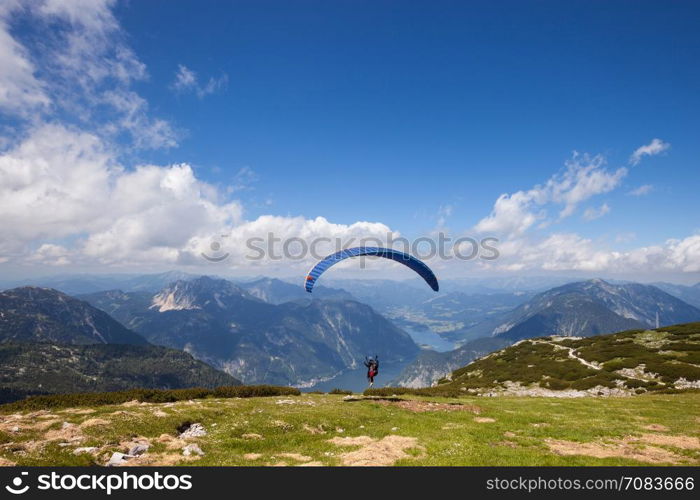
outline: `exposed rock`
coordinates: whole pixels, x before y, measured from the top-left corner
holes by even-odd
[[[188,456],[195,455],[203,456],[205,454],[197,444],[191,443],[184,447],[182,452],[184,456]]]
[[[114,452],[106,464],[107,467],[120,466],[126,464],[130,459],[134,458],[133,456],[126,454],[118,452]]]
[[[201,423],[193,423],[178,436],[182,439],[195,438],[205,436],[207,432]]]
[[[147,452],[149,448],[149,444],[136,444],[129,449],[128,454],[128,455],[135,456],[139,456]]]

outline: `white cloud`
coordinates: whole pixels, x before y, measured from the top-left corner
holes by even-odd
[[[580,203],[596,195],[606,193],[616,188],[627,174],[627,169],[623,167],[613,170],[606,169],[604,157],[574,153],[573,157],[566,163],[566,168],[553,176],[543,185],[538,185],[526,191],[520,191],[510,194],[502,194],[496,201],[490,215],[480,220],[475,227],[476,232],[497,234],[510,238],[522,235],[540,220],[542,225],[547,225],[545,205],[563,205],[559,212],[558,221],[573,214]]]
[[[64,246],[53,244],[44,243],[26,259],[26,262],[31,263],[38,263],[51,266],[65,266],[71,264],[70,256],[71,252]]]
[[[400,236],[383,223],[360,221],[349,224],[335,224],[322,217],[310,219],[302,217],[263,215],[254,220],[229,227],[221,239],[222,250],[232,254],[226,263],[236,268],[251,268],[258,267],[272,269],[278,265],[287,271],[294,268],[307,268],[316,258],[339,250],[338,241],[344,247],[367,245],[385,245],[390,234],[394,238]],[[201,261],[200,252],[208,253],[211,239],[197,239],[191,241],[188,253]],[[261,248],[265,251],[265,259],[250,258],[260,254],[250,246]],[[282,258],[285,244],[292,258]],[[303,258],[298,258],[304,245],[308,251]],[[269,252],[270,244],[274,252]]]
[[[607,203],[603,203],[600,207],[596,208],[590,207],[585,210],[583,216],[584,219],[589,221],[597,219],[601,217],[610,212],[610,208]]]
[[[544,212],[534,213],[533,208],[546,202],[546,194],[540,186],[528,191],[518,191],[512,194],[502,194],[496,201],[490,215],[480,220],[475,227],[477,232],[502,234],[508,236],[516,236],[525,232],[538,220],[544,217]]]
[[[193,237],[209,234],[241,221],[242,209],[238,202],[222,200],[215,187],[197,180],[190,166],[185,164],[166,166],[142,165],[128,171],[116,161],[114,154],[97,136],[58,125],[44,125],[34,130],[16,147],[0,156],[0,231],[4,236],[0,249],[4,256],[26,256],[31,243],[74,236],[78,238],[73,249],[100,262],[138,261],[146,257],[176,259],[179,251]]]
[[[381,244],[393,232],[384,224],[373,222],[356,222],[352,224],[334,224],[325,219],[266,215],[251,221],[243,221],[243,208],[238,201],[226,199],[215,187],[198,179],[187,163],[166,166],[140,165],[128,170],[117,161],[115,153],[96,135],[59,125],[44,125],[34,129],[15,147],[0,155],[0,232],[4,237],[0,245],[0,257],[11,262],[57,266],[74,265],[145,266],[207,265],[201,254],[209,251],[211,242],[225,233],[224,248],[233,255],[224,265],[238,269],[259,267],[272,270],[277,264],[286,269],[307,267],[313,259],[310,254],[300,261],[294,259],[276,260],[268,256],[262,261],[250,260],[251,251],[247,243],[249,238],[273,235],[281,241],[296,238],[310,247],[313,241],[320,240],[314,248],[318,255],[336,251],[336,239],[347,245],[371,237]],[[240,175],[248,179],[255,173],[245,168]],[[276,244],[281,256],[281,243]]]
[[[64,120],[90,129],[112,139],[117,139],[126,134],[136,148],[151,148],[172,147],[177,145],[177,135],[168,121],[149,116],[147,102],[132,89],[133,82],[147,79],[146,68],[129,47],[123,32],[111,9],[115,2],[111,0],[34,0],[28,3],[10,2],[0,9],[0,63],[3,69],[0,73],[0,111],[23,118],[26,126],[33,127],[61,110]],[[8,27],[14,22],[22,22],[26,28],[21,40],[12,37]]]
[[[21,8],[19,2],[8,1],[0,6],[0,69],[0,110],[10,114],[27,117],[39,110],[50,105],[51,100],[47,94],[43,84],[35,75],[36,69],[30,58],[27,50],[10,33],[10,21],[11,15]]]
[[[649,184],[645,184],[647,185],[642,185],[628,192],[629,195],[636,196],[643,196],[653,191],[653,186]]]
[[[197,97],[201,99],[208,95],[219,91],[225,89],[228,83],[228,76],[225,74],[218,78],[210,77],[204,85],[200,84],[196,73],[184,65],[180,64],[171,88],[181,93],[192,92],[197,95]]]
[[[644,156],[653,156],[665,151],[670,148],[670,144],[663,141],[655,137],[649,144],[641,146],[634,151],[631,156],[629,160],[630,164],[637,165],[641,161]]]
[[[694,235],[681,239],[671,239],[662,244],[636,248],[628,251],[618,251],[607,248],[602,242],[597,242],[572,233],[555,233],[539,241],[521,238],[500,244],[501,259],[490,262],[479,261],[479,266],[487,269],[509,271],[541,271],[601,273],[602,272],[620,274],[679,272],[700,272],[700,235]]]
[[[195,73],[191,70],[185,66],[180,64],[178,67],[178,71],[176,74],[175,82],[173,83],[173,87],[175,90],[182,91],[188,90],[197,87],[197,78]]]

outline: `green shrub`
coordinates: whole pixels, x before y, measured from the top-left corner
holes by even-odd
[[[242,398],[255,397],[300,395],[300,391],[295,388],[264,385],[254,386],[224,386],[213,389],[193,388],[164,390],[152,389],[134,389],[123,391],[92,393],[55,394],[49,395],[32,396],[25,399],[6,404],[0,406],[0,413],[8,413],[18,411],[27,411],[72,407],[120,404],[133,400],[152,403],[163,403],[211,397],[222,398]]]
[[[700,368],[686,363],[655,360],[647,364],[646,371],[656,373],[658,373],[662,381],[668,383],[672,383],[681,377],[691,381],[700,380]]]
[[[618,378],[606,371],[601,371],[596,375],[573,381],[571,387],[578,390],[587,390],[597,386],[601,386],[610,388],[617,387],[614,381]]]
[[[337,395],[351,395],[354,393],[350,390],[348,390],[337,388],[335,388],[328,392],[328,394]]]
[[[551,379],[544,380],[540,382],[540,386],[554,390],[563,390],[567,389],[571,387],[571,383],[560,379],[554,378],[549,378]]]

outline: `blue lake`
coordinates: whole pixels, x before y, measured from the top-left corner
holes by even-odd
[[[415,343],[422,347],[426,346],[438,352],[447,352],[455,349],[457,347],[451,342],[444,339],[439,335],[431,330],[427,329],[423,330],[417,330],[404,327],[402,328],[411,336]]]

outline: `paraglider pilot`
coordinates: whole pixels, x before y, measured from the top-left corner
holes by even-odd
[[[364,365],[368,368],[367,374],[367,378],[369,383],[369,387],[372,387],[374,382],[374,378],[378,373],[379,364],[378,359],[378,355],[375,354],[374,358],[365,357]]]

